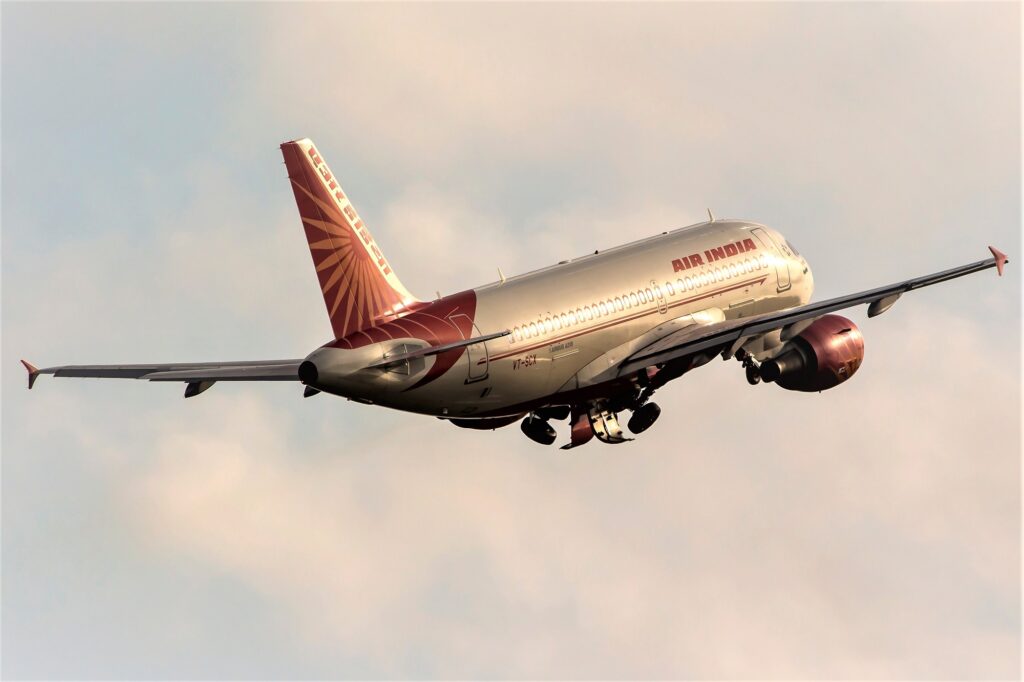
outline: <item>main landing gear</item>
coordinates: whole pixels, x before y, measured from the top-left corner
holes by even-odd
[[[604,404],[595,404],[578,408],[573,408],[571,434],[571,441],[560,449],[567,450],[585,444],[596,436],[599,441],[610,444],[618,444],[633,440],[625,436],[623,430],[619,424],[617,414]]]
[[[569,449],[583,445],[596,437],[599,441],[609,444],[617,444],[630,441],[619,422],[618,414],[606,402],[573,407],[570,415],[569,408],[541,408],[528,416],[521,422],[521,429],[528,438],[541,444],[548,445],[554,442],[556,434],[548,419],[560,420],[570,416],[570,442],[560,449]],[[660,407],[656,403],[635,401],[632,408],[620,405],[620,409],[632,409],[633,413],[628,422],[628,430],[634,434],[639,434],[649,429],[662,413]]]
[[[635,410],[629,420],[627,425],[630,431],[634,434],[639,434],[645,431],[651,427],[661,414],[661,409],[656,403],[648,402]]]
[[[540,417],[535,414],[530,414],[521,422],[521,430],[527,437],[534,441],[543,445],[549,445],[555,442],[557,436],[554,429],[547,420]]]

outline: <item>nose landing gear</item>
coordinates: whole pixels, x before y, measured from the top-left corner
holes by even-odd
[[[762,379],[759,365],[754,360],[752,356],[741,349],[734,355],[740,361],[745,370],[746,381],[751,385],[756,385],[760,383]]]
[[[751,385],[758,385],[761,381],[761,376],[759,368],[751,362],[751,363],[745,366],[745,373],[747,382]]]

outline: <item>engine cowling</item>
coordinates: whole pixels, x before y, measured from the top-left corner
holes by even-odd
[[[864,355],[864,340],[859,328],[851,321],[844,317],[832,314],[821,317],[788,343],[776,357],[760,364],[760,377],[767,382],[775,382],[784,389],[811,392],[827,390],[849,379],[861,365]]]

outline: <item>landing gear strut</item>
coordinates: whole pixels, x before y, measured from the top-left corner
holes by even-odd
[[[589,418],[591,426],[596,437],[602,442],[612,444],[622,443],[633,439],[625,437],[622,429],[618,422],[617,415],[606,408],[602,408],[594,407],[589,412]]]
[[[610,444],[616,444],[633,440],[624,435],[616,414],[605,404],[601,403],[574,407],[571,422],[572,426],[571,435],[571,442],[565,445],[561,449],[565,450],[580,446],[586,443],[596,436],[599,441]]]

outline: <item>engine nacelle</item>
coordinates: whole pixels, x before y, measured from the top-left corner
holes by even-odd
[[[864,343],[862,334],[853,322],[841,316],[829,314],[820,318],[788,343],[776,357],[761,364],[760,369],[761,378],[767,382],[775,382],[784,389],[811,392],[827,390],[849,379],[861,365],[864,355]]]

